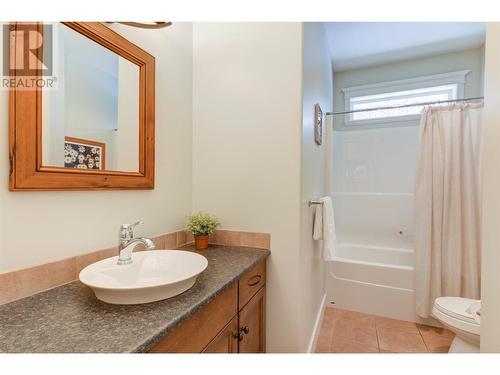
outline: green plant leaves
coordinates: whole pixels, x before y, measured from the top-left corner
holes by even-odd
[[[196,236],[208,235],[213,233],[216,227],[220,225],[219,219],[209,214],[200,212],[188,216],[186,225],[189,230]]]

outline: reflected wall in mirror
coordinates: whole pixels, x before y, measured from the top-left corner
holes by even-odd
[[[150,55],[101,23],[87,23],[65,22],[49,24],[36,24],[41,36],[50,35],[52,44],[44,43],[37,57],[51,54],[53,70],[57,75],[57,87],[52,89],[38,88],[30,90],[11,88],[11,100],[13,104],[10,114],[11,140],[11,190],[65,190],[153,188],[154,174],[154,58]],[[11,34],[10,53],[19,56],[24,43],[15,34]],[[14,31],[27,24],[18,23],[11,26]]]
[[[51,24],[53,38],[52,43],[58,75],[58,89],[44,91],[42,98],[42,166],[103,170],[139,172],[139,67],[110,50],[63,24]],[[78,138],[80,142],[68,142],[66,138]],[[92,144],[101,146],[97,147],[87,147]]]

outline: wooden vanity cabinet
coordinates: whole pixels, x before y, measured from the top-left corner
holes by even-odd
[[[242,309],[239,313],[239,326],[240,330],[239,353],[265,353],[265,287],[262,287]]]
[[[265,353],[265,301],[266,261],[264,260],[247,272],[243,276],[207,305],[176,328],[151,349],[150,352],[156,353]]]
[[[238,318],[236,315],[219,333],[205,348],[202,352],[205,353],[238,353],[238,336],[239,329],[238,322]]]
[[[239,310],[241,310],[260,289],[265,285],[266,281],[266,265],[265,261],[260,263],[255,266],[250,270],[243,275],[238,281],[238,302]]]

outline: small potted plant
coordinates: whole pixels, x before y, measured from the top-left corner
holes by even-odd
[[[202,250],[208,248],[208,236],[213,233],[216,227],[220,225],[220,223],[218,219],[208,214],[199,212],[201,213],[195,213],[187,217],[187,228],[193,233],[195,240],[195,245],[197,250]]]

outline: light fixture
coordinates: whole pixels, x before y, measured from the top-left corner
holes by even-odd
[[[157,29],[167,27],[173,24],[171,23],[173,22],[156,21],[154,22],[105,22],[109,24],[116,23],[134,27],[146,29]]]

